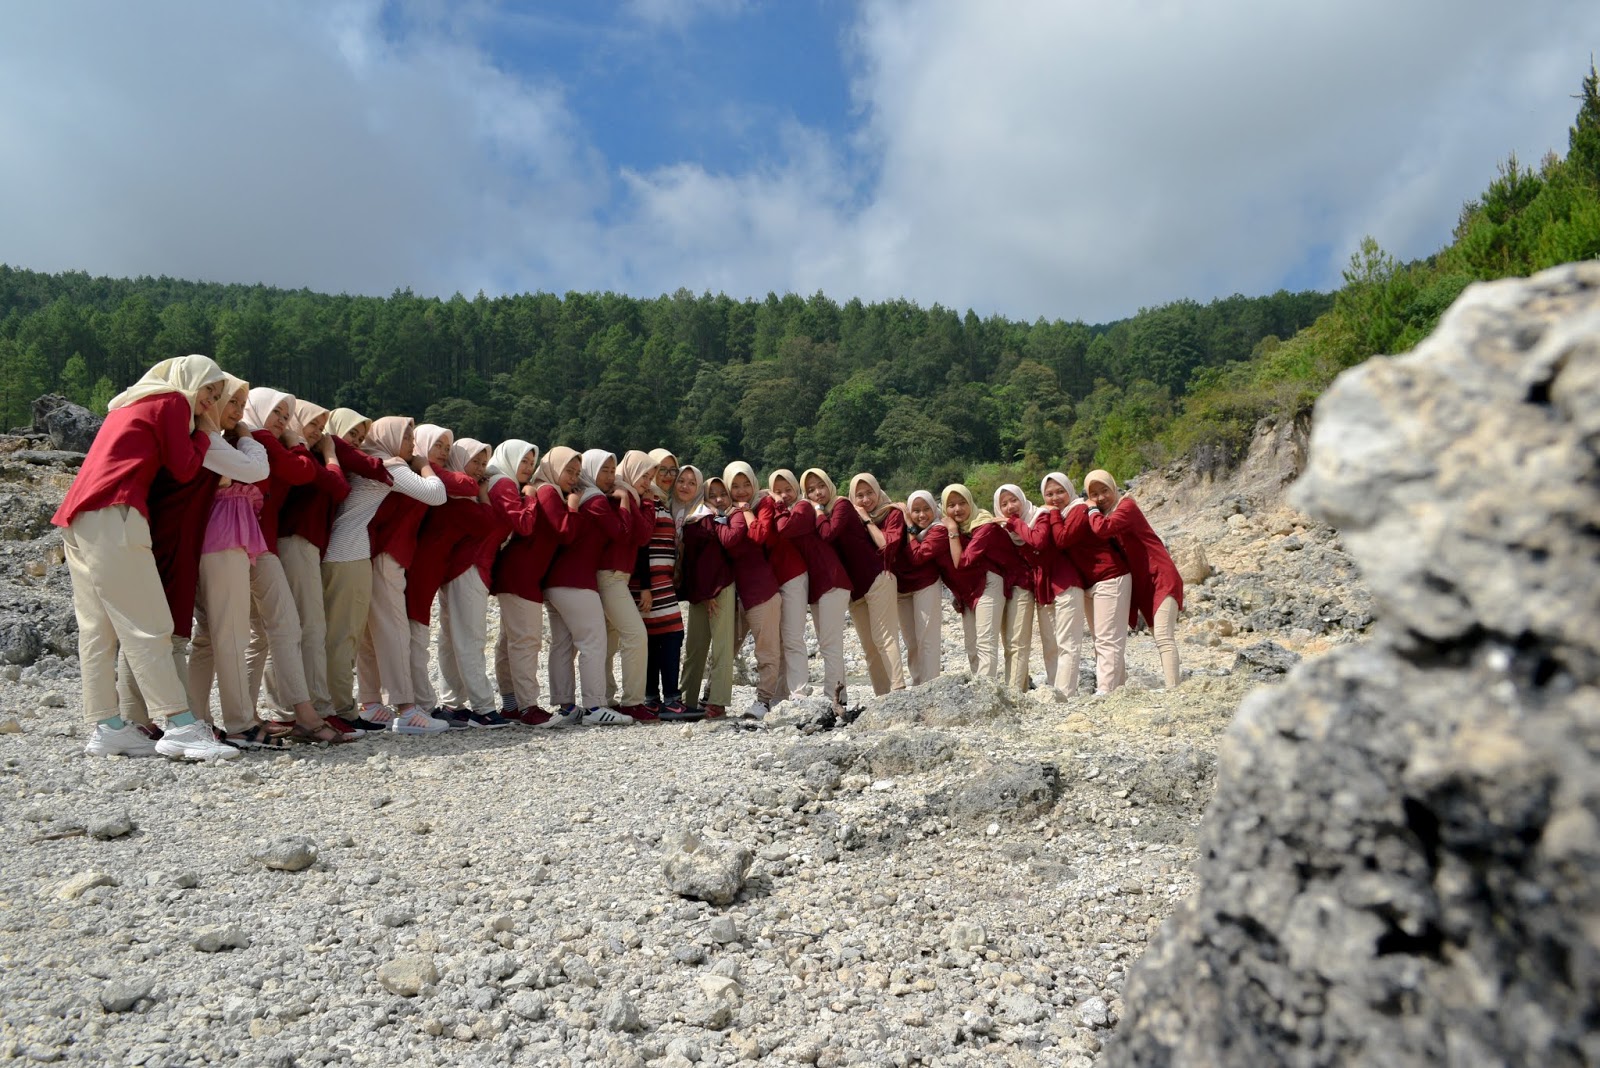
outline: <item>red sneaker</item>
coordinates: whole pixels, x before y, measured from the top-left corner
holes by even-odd
[[[625,707],[618,710],[639,722],[659,722],[660,716],[646,705],[640,704]]]
[[[530,706],[515,712],[503,713],[505,717],[528,726],[540,726],[550,721],[551,715],[548,711],[539,706]]]
[[[329,715],[324,717],[324,725],[336,731],[341,735],[348,735],[352,736],[361,735],[349,722],[336,715]]]
[[[720,718],[726,715],[726,710],[724,706],[708,703],[704,703],[700,706],[705,718],[709,719]]]

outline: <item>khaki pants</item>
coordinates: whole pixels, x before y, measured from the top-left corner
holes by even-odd
[[[689,607],[680,680],[680,687],[685,704],[692,707],[701,703],[701,682],[709,675],[709,689],[705,702],[726,708],[731,701],[736,603],[734,586],[730,585],[710,601],[693,603]]]
[[[315,545],[300,536],[280,537],[277,557],[280,562],[300,627],[299,673],[307,696],[322,716],[333,712],[328,688],[326,641],[327,632],[320,555]],[[267,663],[264,680],[269,701],[281,709],[292,709],[295,677],[288,667],[289,653],[284,654],[281,668],[275,651]]]
[[[1075,695],[1078,689],[1084,624],[1083,613],[1083,590],[1070,588],[1057,593],[1054,605],[1037,605],[1041,644],[1048,683],[1062,696]]]
[[[1007,684],[1019,692],[1026,692],[1030,684],[1029,668],[1036,603],[1032,592],[1017,586],[1006,604],[1003,619],[1006,672]]]
[[[543,605],[512,594],[498,594],[502,629],[496,646],[496,677],[501,693],[515,693],[518,710],[540,705],[541,693],[538,677],[539,661],[543,643]]]
[[[843,633],[849,601],[849,590],[835,589],[828,592],[810,606],[823,670],[823,693],[838,706],[847,708],[847,691],[843,649]]]
[[[961,619],[963,631],[964,645],[968,668],[968,672],[974,676],[978,676],[979,654],[979,647],[977,635],[976,612],[974,608],[961,611]]]
[[[738,611],[738,624],[733,642],[733,649],[742,650],[746,634],[752,635],[757,667],[757,699],[769,704],[780,699],[779,692],[783,653],[781,639],[781,596],[775,595],[759,605]]]
[[[603,606],[597,591],[565,587],[551,587],[545,591],[551,637],[548,670],[551,699],[559,707],[581,702],[583,709],[599,707],[605,703],[605,666],[606,632]],[[577,676],[574,672],[574,656],[577,660]],[[575,694],[580,679],[582,688]]]
[[[934,583],[921,590],[897,596],[897,604],[901,636],[905,639],[910,685],[921,685],[939,676],[941,667],[940,584]]]
[[[80,514],[63,533],[64,549],[72,581],[74,608],[78,626],[84,714],[90,723],[118,715],[117,665],[120,650],[153,714],[167,717],[189,709],[183,678],[174,672],[172,653],[173,622],[153,555],[148,523],[136,509],[123,505]]]
[[[808,606],[808,576],[804,572],[784,583],[780,588],[781,687],[784,691],[781,696],[808,696],[811,692],[808,657],[805,636],[806,613]]]
[[[221,713],[221,727],[230,733],[246,730],[256,721],[255,704],[250,690],[246,656],[250,638],[251,591],[249,555],[242,548],[201,555],[194,631],[189,662],[189,695],[192,711],[209,720],[210,695],[215,678]]]
[[[330,704],[334,712],[342,714],[354,710],[355,701],[352,689],[354,664],[357,646],[365,632],[370,609],[372,585],[372,567],[369,559],[322,564],[326,634],[325,662]]]
[[[380,703],[386,694],[389,704],[397,709],[414,703],[413,684],[410,662],[411,639],[410,625],[405,606],[405,573],[391,555],[381,554],[371,561],[372,583],[371,599],[366,628],[357,651],[357,698],[363,705]]]
[[[1175,634],[1178,606],[1176,600],[1169,596],[1157,607],[1155,618],[1152,622],[1152,631],[1162,664],[1166,688],[1177,687],[1181,680],[1181,667],[1178,647]]]
[[[899,621],[895,578],[885,570],[873,582],[865,596],[849,603],[849,611],[866,659],[869,675],[875,694],[880,695],[905,688],[905,678],[899,643]]]
[[[604,611],[607,642],[606,646],[605,675],[607,705],[618,708],[634,707],[643,703],[648,663],[647,632],[641,615],[629,589],[629,574],[619,571],[608,570],[597,572],[597,583]],[[619,691],[613,671],[613,659],[621,653],[621,686]]]
[[[1001,680],[1004,657],[1005,615],[1008,606],[1002,577],[992,572],[987,572],[984,590],[980,596],[974,610],[976,649],[976,673],[981,676]]]
[[[251,615],[251,634],[246,658],[252,704],[258,703],[263,675],[267,669],[269,652],[274,663],[282,663],[282,669],[275,671],[277,697],[282,701],[276,707],[291,712],[296,705],[310,700],[302,659],[302,635],[295,598],[279,556],[268,552],[257,557],[250,569],[252,602]]]
[[[1087,592],[1085,610],[1088,615],[1094,638],[1097,692],[1108,693],[1120,687],[1126,680],[1125,650],[1128,628],[1127,620],[1132,591],[1131,576],[1124,575],[1117,578],[1097,583]]]
[[[437,654],[444,688],[440,695],[443,705],[455,709],[469,708],[480,713],[495,711],[498,707],[486,673],[486,644],[488,591],[476,567],[471,568],[445,585],[440,592],[439,622],[440,626]],[[504,634],[504,613],[502,609],[502,639]]]
[[[411,690],[413,701],[423,708],[430,711],[439,705],[438,697],[433,686],[429,669],[430,663],[431,627],[408,619],[410,638],[409,660],[411,677]]]
[[[149,709],[125,654],[118,652],[116,685],[119,702],[119,715],[127,722],[149,725],[152,721]],[[179,678],[186,681],[188,675],[187,658],[188,638],[174,634],[171,640],[171,653],[173,666]]]

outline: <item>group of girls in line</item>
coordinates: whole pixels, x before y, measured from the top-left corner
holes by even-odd
[[[1091,472],[1081,500],[1064,474],[1045,477],[1042,508],[1008,484],[985,512],[961,484],[891,503],[871,473],[856,474],[843,497],[822,469],[772,471],[763,487],[751,466],[737,461],[709,478],[668,451],[541,450],[518,438],[491,445],[401,417],[371,419],[244,383],[197,354],[164,361],[111,402],[108,417],[53,522],[61,527],[73,583],[91,753],[217,760],[296,739],[341,744],[378,729],[419,735],[469,727],[611,725],[727,714],[734,659],[749,635],[757,668],[756,700],[746,714],[763,717],[776,701],[814,693],[804,631],[809,609],[821,661],[821,692],[839,709],[847,703],[842,635],[847,611],[859,635],[876,694],[927,681],[940,673],[940,584],[961,612],[969,670],[1025,687],[1035,618],[1050,686],[1076,692],[1079,645],[1086,626],[1094,635],[1098,689],[1120,686],[1128,624],[1142,616],[1154,630],[1169,686],[1179,681],[1173,629],[1183,590],[1162,542],[1107,472]],[[501,616],[490,685],[486,641],[489,597]],[[429,672],[432,613],[438,606],[440,694]],[[221,721],[210,722],[215,690]]]

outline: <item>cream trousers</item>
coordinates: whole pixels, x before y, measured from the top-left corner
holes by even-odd
[[[1162,664],[1166,687],[1170,689],[1178,686],[1181,680],[1181,665],[1175,633],[1179,609],[1175,599],[1167,596],[1157,608],[1155,618],[1152,622],[1152,631]]]
[[[278,555],[300,625],[300,672],[308,698],[323,716],[333,711],[328,688],[326,639],[327,631],[320,554],[315,545],[298,535],[279,538]],[[284,654],[284,665],[281,669],[275,652],[269,659],[264,678],[268,698],[277,708],[290,709],[294,703],[289,700],[294,677],[287,664],[289,653]]]
[[[733,649],[742,650],[746,633],[752,636],[757,668],[757,699],[770,704],[784,696],[779,693],[783,655],[781,636],[782,595],[775,595],[759,605],[738,611],[738,624],[733,641]]]
[[[811,692],[809,666],[805,632],[809,582],[807,574],[803,573],[780,585],[781,688],[786,691],[779,696],[808,696]]]
[[[905,673],[899,645],[899,620],[895,577],[885,569],[873,582],[865,596],[849,603],[849,612],[862,647],[874,693],[880,695],[905,688]]]
[[[1128,630],[1128,612],[1132,594],[1131,575],[1125,575],[1097,583],[1087,592],[1085,609],[1094,639],[1097,692],[1108,693],[1122,686],[1126,678],[1125,652]]]
[[[362,636],[356,658],[358,698],[363,705],[380,703],[386,694],[389,705],[398,709],[414,703],[410,625],[405,606],[405,572],[391,555],[381,554],[371,560],[372,588],[366,629]]]
[[[810,606],[823,670],[823,693],[838,707],[848,707],[847,685],[843,649],[843,633],[849,601],[849,590],[835,589],[828,592]]]
[[[250,636],[251,593],[249,558],[242,548],[201,555],[194,631],[189,662],[189,695],[192,711],[209,721],[212,685],[215,678],[221,714],[221,727],[230,733],[246,730],[256,721],[256,709],[250,689],[246,657]]]
[[[1020,693],[1026,691],[1030,684],[1029,668],[1036,603],[1032,592],[1016,586],[1006,603],[1003,616],[1006,675],[1007,684]]]
[[[908,594],[900,594],[897,599],[901,635],[905,642],[910,685],[920,685],[938,677],[941,667],[941,632],[940,628],[941,586],[936,582],[921,590]]]
[[[1084,591],[1073,587],[1057,593],[1053,605],[1036,605],[1047,682],[1062,696],[1072,696],[1078,691],[1084,628],[1083,607]]]
[[[709,687],[704,702],[726,708],[731,701],[736,604],[735,588],[730,585],[710,601],[691,603],[687,614],[685,642],[680,673],[680,687],[685,704],[692,707],[701,704],[701,681],[709,676]]]
[[[583,709],[601,707],[605,701],[605,676],[606,626],[602,602],[597,591],[565,587],[552,587],[545,590],[551,635],[548,671],[551,699],[557,707],[572,705],[580,699]],[[578,665],[575,677],[574,657]]]
[[[136,509],[123,505],[80,514],[63,533],[64,549],[71,576],[78,637],[84,715],[91,723],[118,715],[117,667],[120,650],[152,714],[166,717],[190,708],[183,680],[174,667],[172,643],[174,626],[152,552],[148,522]]]
[[[471,568],[445,585],[440,594],[440,628],[437,653],[444,687],[440,696],[446,706],[456,709],[469,708],[482,714],[498,709],[486,671],[486,650],[488,591],[476,567]],[[505,633],[504,612],[502,608],[502,641]]]
[[[620,571],[602,570],[596,575],[605,618],[606,636],[605,676],[607,703],[613,707],[628,708],[643,704],[648,663],[647,632],[638,608],[629,589],[629,574]],[[621,688],[617,688],[612,661],[619,653],[621,660]]]
[[[268,656],[281,667],[273,671],[277,687],[269,688],[268,695],[279,709],[291,712],[298,703],[311,701],[302,659],[302,634],[295,596],[279,556],[270,552],[257,557],[250,569],[251,596],[251,634],[246,657],[252,703],[258,703],[263,675],[269,669]]]
[[[514,693],[519,710],[540,705],[541,692],[538,676],[539,661],[543,643],[544,613],[542,604],[511,594],[501,594],[497,596],[500,608],[501,628],[496,647],[496,678],[501,693]]]
[[[976,675],[1001,680],[1005,648],[1005,625],[1008,600],[1005,596],[1003,579],[997,573],[987,572],[984,589],[973,611],[976,649]]]
[[[117,691],[119,702],[119,715],[127,722],[147,725],[151,723],[151,714],[125,655],[119,653],[117,667]],[[172,662],[180,680],[188,678],[187,655],[189,639],[176,634],[171,638]]]
[[[357,646],[365,632],[370,609],[372,586],[372,567],[369,559],[321,564],[326,628],[325,662],[331,710],[342,715],[354,710],[353,673]]]

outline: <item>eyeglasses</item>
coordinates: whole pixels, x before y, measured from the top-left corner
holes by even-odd
[[[670,477],[676,479],[681,469],[673,467],[664,467],[659,469],[659,473]]]

